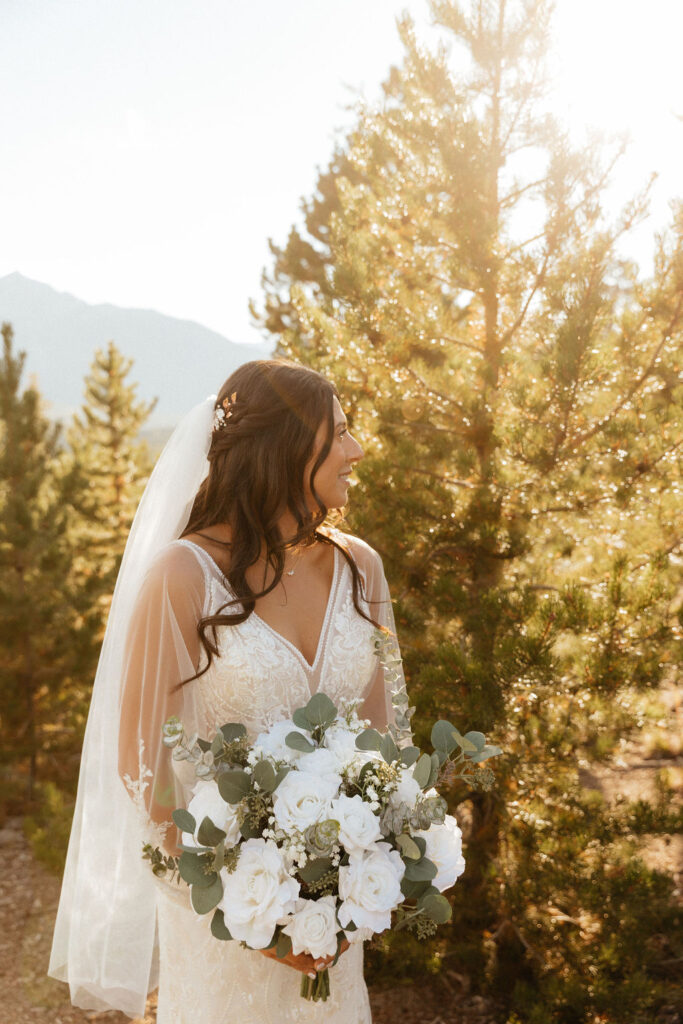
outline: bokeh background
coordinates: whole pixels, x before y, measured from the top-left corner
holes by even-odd
[[[4,0],[0,38],[1,221],[0,522],[0,844],[7,856],[0,897],[1,1019],[16,1022],[122,1018],[71,1010],[65,987],[44,978],[91,683],[120,556],[141,489],[173,423],[244,360],[278,351],[333,377],[365,451],[347,515],[348,526],[381,552],[390,581],[417,729],[438,716],[483,732],[504,750],[489,791],[454,785],[446,794],[465,834],[467,869],[452,893],[453,919],[435,938],[386,937],[367,952],[375,1021],[672,1024],[681,1019],[681,678],[683,618],[681,460],[683,441],[683,217],[679,171],[683,142],[679,52],[683,15],[664,0],[644,4],[526,0],[218,3]]]

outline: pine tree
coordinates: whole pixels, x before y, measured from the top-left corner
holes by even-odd
[[[543,111],[543,66],[551,8],[546,1],[433,2],[429,5],[444,42],[433,53],[418,42],[409,16],[399,22],[405,61],[389,73],[381,105],[359,107],[356,125],[336,151],[284,249],[271,244],[275,265],[264,278],[265,301],[253,314],[285,354],[331,374],[343,393],[351,425],[366,447],[352,504],[351,525],[380,551],[390,576],[410,686],[425,722],[438,713],[467,728],[479,728],[507,751],[492,792],[452,792],[452,804],[470,825],[467,872],[456,888],[451,946],[438,954],[456,956],[479,990],[492,990],[521,1013],[565,1013],[574,1021],[618,1003],[629,1021],[659,998],[651,951],[643,950],[642,935],[669,915],[670,879],[651,876],[638,861],[626,868],[632,886],[650,887],[624,921],[623,884],[612,881],[629,859],[618,837],[673,827],[665,791],[657,810],[624,809],[619,818],[598,807],[578,782],[577,760],[607,756],[639,718],[638,692],[651,691],[680,658],[681,616],[668,613],[679,573],[682,424],[683,206],[674,204],[671,228],[657,238],[653,279],[641,281],[637,265],[619,255],[621,238],[646,215],[649,185],[610,223],[601,200],[621,151],[606,160],[597,147],[577,152],[552,116]],[[589,923],[581,938],[546,914],[550,895],[566,916]],[[447,43],[469,56],[469,70],[456,74]],[[595,969],[610,963],[610,979],[594,984]],[[400,955],[419,964],[419,952],[400,946]]]
[[[127,381],[133,361],[124,357],[111,340],[106,349],[96,351],[89,375],[85,381],[85,400],[80,413],[75,416],[67,436],[75,467],[83,478],[87,488],[73,527],[81,533],[82,557],[80,563],[91,597],[100,601],[103,611],[108,607],[126,540],[143,486],[151,468],[151,461],[146,445],[139,440],[139,432],[157,402],[137,401],[137,385]]]
[[[21,388],[25,354],[13,352],[13,330],[7,322],[2,325],[3,352],[0,370],[0,670],[2,741],[0,756],[5,784],[4,798],[18,805],[27,796],[31,801],[40,766],[46,766],[54,779],[65,773],[61,758],[65,751],[72,753],[73,737],[83,713],[83,695],[79,690],[80,673],[89,650],[87,608],[71,584],[73,549],[69,529],[69,509],[77,495],[77,481],[64,464],[60,427],[47,419],[42,411],[40,395],[34,387]]]

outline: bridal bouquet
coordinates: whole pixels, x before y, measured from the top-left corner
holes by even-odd
[[[340,711],[324,693],[317,693],[288,720],[278,722],[250,743],[244,725],[232,722],[221,727],[211,741],[187,735],[178,719],[171,719],[164,725],[164,740],[176,759],[193,762],[197,779],[188,807],[174,810],[172,818],[182,833],[180,858],[169,857],[148,845],[144,851],[156,874],[176,873],[190,888],[192,906],[199,915],[212,913],[211,930],[217,940],[237,939],[253,949],[275,948],[277,957],[307,953],[314,957],[339,957],[343,941],[362,941],[393,926],[414,928],[421,937],[450,919],[452,908],[443,894],[465,869],[459,826],[434,786],[445,769],[487,789],[493,774],[480,763],[501,752],[476,731],[463,736],[449,722],[437,721],[432,730],[433,754],[423,753],[410,742],[407,701],[397,700],[396,724],[383,733],[368,727],[351,704]],[[308,999],[326,999],[330,992],[327,968],[312,979],[303,974],[301,994]]]

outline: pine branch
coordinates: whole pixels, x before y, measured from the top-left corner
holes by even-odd
[[[660,354],[666,345],[678,324],[679,320],[683,319],[683,292],[681,292],[676,308],[674,312],[662,334],[662,338],[653,353],[647,366],[636,380],[608,414],[602,417],[589,428],[570,441],[567,447],[569,451],[573,451],[602,430],[611,422],[640,389],[646,380],[652,375]]]

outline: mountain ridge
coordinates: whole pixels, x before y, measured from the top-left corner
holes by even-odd
[[[67,420],[83,404],[84,376],[88,373],[96,349],[105,347],[111,339],[125,356],[134,360],[128,379],[137,384],[138,398],[146,400],[159,399],[145,429],[168,430],[195,404],[216,391],[236,367],[251,359],[268,358],[272,350],[266,343],[236,343],[194,321],[174,318],[151,309],[117,306],[110,303],[90,304],[68,292],[62,292],[47,284],[33,280],[16,271],[0,278],[0,321],[8,321],[13,325],[16,351],[26,351],[24,384],[33,379],[46,401],[48,414],[55,419]]]

